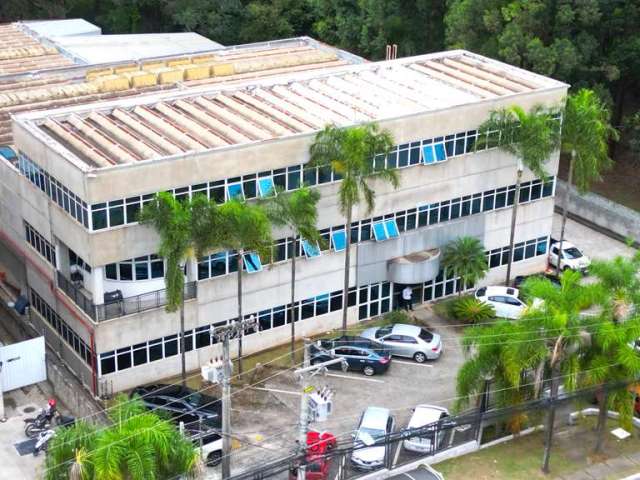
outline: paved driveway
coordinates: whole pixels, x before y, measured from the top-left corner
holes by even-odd
[[[566,226],[565,238],[569,241],[577,246],[587,255],[592,258],[603,259],[611,259],[618,255],[627,256],[633,255],[634,249],[630,248],[624,243],[609,237],[590,228],[568,218]],[[552,236],[559,239],[561,224],[561,215],[557,214],[554,217]]]
[[[334,392],[334,412],[327,422],[311,424],[311,428],[330,431],[338,438],[339,443],[350,443],[352,431],[356,428],[361,414],[368,406],[379,406],[391,409],[396,419],[396,429],[406,426],[415,406],[422,403],[450,406],[455,396],[455,379],[456,373],[463,360],[459,341],[460,331],[443,323],[432,311],[428,304],[414,310],[416,317],[443,338],[445,351],[439,360],[418,364],[409,359],[393,358],[391,368],[384,374],[368,377],[363,374],[330,370],[328,376],[317,376],[310,383],[318,389],[328,385]],[[291,452],[297,437],[297,424],[300,405],[300,385],[291,371],[286,371],[251,389],[253,399],[260,404],[259,408],[247,408],[247,392],[242,392],[243,400],[236,402],[236,409],[233,413],[233,430],[242,445],[232,453],[232,466],[234,471],[253,468]],[[219,479],[219,468],[208,468],[208,479]]]
[[[334,390],[334,413],[326,423],[312,424],[311,428],[330,431],[336,435],[340,442],[347,443],[351,440],[350,433],[356,428],[360,415],[366,407],[373,405],[392,409],[396,420],[396,429],[406,426],[413,407],[421,403],[431,403],[450,407],[455,396],[455,379],[458,369],[463,362],[463,357],[460,347],[461,330],[446,324],[433,313],[430,305],[423,305],[414,312],[417,317],[436,332],[442,335],[446,350],[439,360],[420,365],[410,360],[394,358],[390,370],[382,375],[369,377],[356,373],[331,371],[329,376],[318,376],[311,382],[317,389],[326,385]],[[241,445],[232,453],[232,467],[235,472],[259,467],[271,459],[275,460],[291,452],[297,437],[297,424],[300,405],[299,384],[291,371],[285,371],[264,382],[237,395],[234,391],[233,430]],[[607,259],[620,255],[631,256],[634,250],[622,243],[590,229],[572,220],[567,220],[566,239],[579,246],[589,257]],[[207,479],[220,479],[220,468],[208,468]],[[559,237],[561,216],[554,216],[553,237]]]

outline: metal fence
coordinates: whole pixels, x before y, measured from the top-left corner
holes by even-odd
[[[429,463],[435,456],[467,444],[477,448],[481,445],[510,436],[529,427],[536,427],[542,424],[550,407],[554,406],[559,414],[568,414],[578,404],[593,404],[603,386],[595,386],[568,393],[563,393],[552,399],[547,396],[504,408],[493,408],[483,411],[479,407],[418,428],[407,428],[398,430],[376,440],[375,444],[365,445],[361,442],[355,441],[345,442],[321,457],[330,463],[327,480],[351,480],[379,471],[396,469],[403,466],[420,462]],[[289,455],[265,464],[257,469],[232,475],[231,480],[239,480],[286,479],[300,465],[306,465],[307,471],[317,471],[318,465],[313,465],[309,462],[319,462],[318,458],[312,459]],[[381,449],[383,453],[371,455],[360,455],[361,458],[376,459],[363,468],[362,462],[353,462],[354,454],[363,449]],[[627,388],[629,381],[606,384],[607,391]],[[567,424],[556,417],[554,430],[561,428]]]
[[[99,322],[149,310],[165,306],[167,302],[166,289],[162,289],[117,300],[107,304],[95,305],[92,301],[80,288],[75,285],[59,271],[57,273],[58,287],[62,290],[88,315],[95,321]],[[187,282],[184,287],[184,299],[187,300],[197,297],[197,282]]]

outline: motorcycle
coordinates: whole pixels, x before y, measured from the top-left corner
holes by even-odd
[[[29,418],[24,420],[25,424],[25,435],[29,438],[35,438],[40,433],[48,429],[53,420],[59,415],[56,408],[56,403],[55,399],[50,399],[47,407],[42,409],[38,415],[34,418]]]
[[[38,435],[38,438],[34,447],[33,456],[37,456],[42,451],[46,451],[48,447],[50,440],[56,436],[56,430],[50,428],[42,430]],[[59,424],[61,428],[68,427],[75,423],[75,418],[71,417],[65,417],[59,415]]]

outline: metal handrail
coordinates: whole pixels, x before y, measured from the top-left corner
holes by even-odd
[[[58,288],[64,291],[89,317],[98,322],[112,319],[131,314],[162,307],[167,304],[166,289],[157,290],[125,298],[104,304],[97,305],[79,288],[68,279],[59,271],[57,271]],[[184,288],[184,300],[196,298],[197,294],[197,282],[194,281],[185,283]]]

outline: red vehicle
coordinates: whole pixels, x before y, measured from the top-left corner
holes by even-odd
[[[306,463],[305,480],[326,480],[329,474],[331,463],[331,457],[326,457],[325,454],[337,446],[337,441],[333,434],[326,432],[320,432],[312,430],[307,432],[307,444]],[[297,480],[297,469],[291,469],[289,476],[290,480]]]

